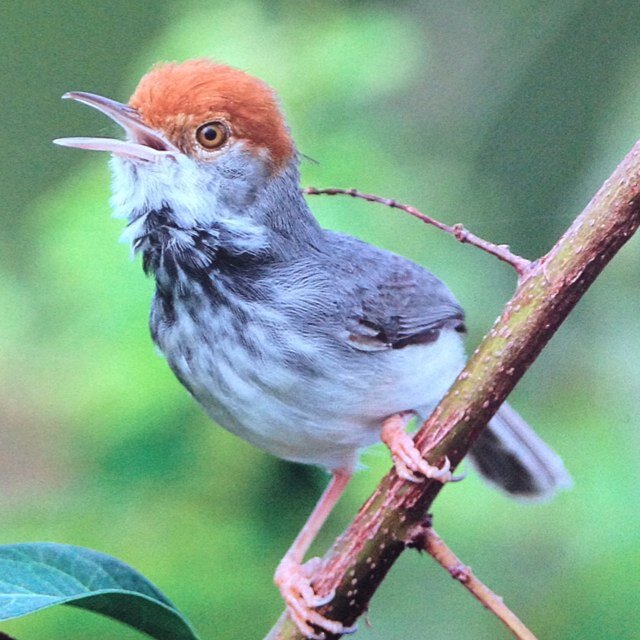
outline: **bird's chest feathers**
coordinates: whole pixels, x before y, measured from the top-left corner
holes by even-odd
[[[182,226],[174,209],[166,203],[157,208],[131,212],[127,233],[134,253],[141,253],[144,272],[155,277],[158,289],[166,291],[176,288],[181,291],[187,290],[195,283],[209,283],[216,280],[219,272],[251,264],[266,259],[269,251],[269,243],[266,231],[262,226],[232,219],[221,219],[205,225]]]
[[[243,431],[261,415],[278,414],[282,408],[282,399],[298,383],[299,375],[282,357],[283,353],[274,348],[282,339],[281,330],[283,319],[277,311],[252,302],[221,283],[191,282],[189,289],[166,291],[158,288],[153,302],[150,323],[153,338],[176,375],[216,421],[250,439],[249,434]]]

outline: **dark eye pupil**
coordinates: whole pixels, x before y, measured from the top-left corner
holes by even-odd
[[[206,140],[210,141],[214,141],[218,136],[218,134],[217,130],[213,127],[206,127],[203,133]]]

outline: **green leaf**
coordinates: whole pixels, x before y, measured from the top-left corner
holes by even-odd
[[[82,547],[51,543],[22,543],[10,545],[0,545],[0,621],[22,616],[59,604],[67,604],[93,611],[127,624],[159,640],[198,640],[198,636],[188,622],[170,601],[142,575],[126,564],[110,556]]]

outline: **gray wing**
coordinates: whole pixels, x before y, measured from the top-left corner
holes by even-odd
[[[409,345],[435,342],[443,328],[450,328],[462,333],[465,331],[463,310],[453,295],[444,284],[424,268],[402,257],[342,235],[340,240],[353,250],[350,257],[356,256],[358,261],[352,273],[354,281],[347,319],[348,341],[352,347],[366,351],[375,351],[402,348]]]

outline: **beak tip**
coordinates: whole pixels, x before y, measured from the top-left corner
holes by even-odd
[[[66,138],[57,138],[52,140],[52,144],[63,147],[69,147],[74,145],[69,144],[68,139]]]

